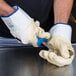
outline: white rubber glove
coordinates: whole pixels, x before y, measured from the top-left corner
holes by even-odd
[[[41,50],[39,54],[40,56],[41,57],[46,60],[50,63],[55,65],[59,67],[65,66],[66,65],[70,65],[72,62],[74,58],[74,52],[70,52],[70,57],[68,58],[67,59],[59,55],[53,51],[51,50],[45,51],[47,50]]]
[[[53,64],[58,66],[62,66],[71,64],[74,58],[74,49],[72,48],[71,41],[71,33],[72,31],[70,25],[62,24],[57,24],[55,25],[51,28],[50,33],[52,35],[51,40],[50,38],[47,44],[49,47],[50,48],[49,51],[43,50],[39,53],[40,56],[45,59],[49,62]]]
[[[19,7],[18,6],[14,6],[15,11],[11,14],[7,16],[2,16],[1,18],[9,29],[11,34],[16,38],[20,40],[22,43],[27,44],[32,44],[33,46],[37,46],[37,41],[38,41],[37,37],[46,38],[47,40],[50,36],[50,34],[46,32],[41,28],[39,27],[40,23],[38,21],[34,21],[30,16]]]
[[[74,52],[72,51],[74,51],[71,44],[71,39],[72,29],[70,25],[60,23],[55,25],[50,29],[50,35],[51,33],[52,37],[48,42],[48,45],[58,51],[62,57],[67,58],[71,57],[70,56],[70,51]]]

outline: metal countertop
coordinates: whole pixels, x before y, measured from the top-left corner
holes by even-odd
[[[46,49],[46,47],[42,47],[44,46],[37,48],[35,48],[31,46],[28,46],[16,43],[13,41],[13,45],[12,45],[11,41],[9,39],[7,40],[8,39],[3,39],[1,40],[0,38],[0,76],[76,76],[76,57],[74,60],[72,64],[71,65],[59,68],[49,63],[45,60],[44,60],[41,58],[40,58],[38,54],[41,49]],[[76,50],[76,44],[73,44],[74,49]],[[14,44],[18,44],[16,45],[14,45]]]

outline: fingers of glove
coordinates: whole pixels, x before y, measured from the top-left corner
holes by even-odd
[[[49,32],[45,32],[41,27],[37,27],[36,29],[37,35],[38,37],[43,38],[49,39],[51,36]]]
[[[49,39],[51,37],[50,33],[46,32],[41,32],[40,34],[39,32],[39,37]]]
[[[69,46],[70,44],[66,39],[62,38],[62,37],[54,36],[52,39],[48,41],[48,45],[49,45],[49,47],[51,48],[51,47],[57,50],[58,53],[60,53],[60,55],[65,58],[68,58],[70,56],[70,53],[69,53],[69,47],[71,47]],[[69,47],[68,46],[69,46]]]
[[[51,52],[48,54],[47,61],[55,65],[60,67],[63,66],[71,64],[73,60],[74,56],[73,54],[70,58],[66,59],[60,56],[58,56],[53,52]]]
[[[69,58],[70,56],[75,54],[74,51],[74,50],[71,44],[66,45],[62,46],[61,51],[60,49],[61,53],[61,57],[62,56],[65,58]]]
[[[63,44],[59,50],[60,53],[62,57],[67,58],[71,57],[70,56],[70,53],[68,47],[68,46]]]
[[[45,30],[40,27],[40,22],[39,21],[35,21],[36,29],[35,29],[38,36],[38,37],[43,38],[49,39],[51,35],[50,34],[50,33],[43,31]]]
[[[37,27],[41,26],[40,25],[40,22],[39,21],[35,21],[36,28]]]
[[[75,55],[74,49],[71,44],[70,46],[69,44],[68,48],[70,53],[70,57],[72,55]]]
[[[39,56],[43,58],[43,59],[47,59],[49,52],[50,51],[42,50],[39,52]]]
[[[56,54],[52,52],[51,51],[49,55],[48,53],[48,56],[46,60],[50,63],[60,67],[60,66],[64,66],[59,62],[57,61]]]
[[[49,39],[51,36],[49,32],[45,32],[42,28],[39,28],[38,33],[38,35],[40,38],[44,38]]]
[[[29,42],[30,43],[35,47],[38,47],[37,43],[38,41],[37,37],[35,35],[34,38],[33,36]]]

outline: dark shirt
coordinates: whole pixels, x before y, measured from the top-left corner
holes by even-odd
[[[19,6],[33,18],[36,20],[39,20],[41,25],[40,26],[46,30],[46,31],[50,28],[52,23],[53,23],[53,16],[52,18],[53,14],[52,8],[53,0],[5,0],[8,4],[12,6],[17,5]],[[11,37],[11,36],[8,29],[7,28],[2,21],[1,19],[0,22],[0,36],[4,36]],[[51,19],[52,19],[52,20],[51,21]]]

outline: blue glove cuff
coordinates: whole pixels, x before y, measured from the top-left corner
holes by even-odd
[[[61,24],[71,26],[70,24],[64,23],[57,23],[53,25]]]
[[[7,16],[0,16],[1,17],[10,17],[11,16],[18,11],[19,8],[18,7],[17,5],[15,11],[10,14]]]

